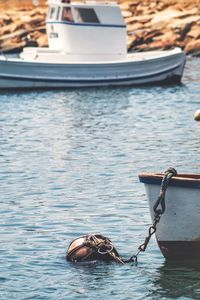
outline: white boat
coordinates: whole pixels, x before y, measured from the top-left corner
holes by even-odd
[[[49,0],[48,4],[49,9],[46,22],[49,48],[25,47],[19,57],[15,58],[8,58],[4,55],[0,55],[0,88],[28,88],[39,87],[43,88],[50,87],[84,87],[101,86],[132,85],[162,83],[180,83],[182,76],[186,58],[184,53],[181,49],[177,48],[165,51],[152,51],[140,53],[127,53],[126,40],[126,28],[119,5],[112,2],[91,1],[77,2],[71,2],[68,0]]]
[[[165,200],[166,209],[157,225],[156,238],[161,251],[165,258],[169,260],[181,260],[200,259],[200,175],[192,174],[179,174],[169,180],[169,184],[166,191]],[[149,205],[152,221],[154,218],[154,206],[159,194],[161,182],[164,174],[143,173],[139,175],[140,181],[144,183]]]

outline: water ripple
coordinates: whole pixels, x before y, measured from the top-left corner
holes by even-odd
[[[127,257],[136,252],[138,245],[142,243],[147,233],[147,229],[151,222],[143,186],[138,181],[137,173],[145,171],[163,171],[171,165],[181,172],[199,172],[200,160],[198,156],[199,146],[199,123],[193,121],[193,114],[200,106],[200,61],[189,57],[183,82],[181,86],[129,88],[108,88],[52,91],[18,92],[0,93],[0,179],[1,189],[0,196],[1,210],[0,233],[0,272],[0,299],[16,299],[20,300],[37,299],[92,299],[96,298],[121,300],[130,299],[200,299],[200,278],[199,265],[170,265],[165,262],[153,238],[146,253],[141,254],[139,266],[130,265],[122,266],[112,264],[72,265],[66,262],[64,257],[66,249],[71,239],[88,232],[100,232],[111,238],[121,254]]]

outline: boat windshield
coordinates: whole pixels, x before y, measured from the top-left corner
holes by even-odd
[[[64,7],[62,11],[62,21],[74,22],[72,21],[74,21],[73,18],[72,12],[70,7]]]
[[[100,23],[100,22],[96,14],[94,9],[90,8],[74,8],[75,18],[77,22],[82,23]]]

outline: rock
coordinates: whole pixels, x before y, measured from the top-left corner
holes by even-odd
[[[172,47],[176,42],[177,38],[176,34],[173,33],[175,32],[170,31],[172,32],[167,32],[163,34],[153,38],[153,41],[161,41],[163,46],[166,45],[168,48],[171,44]]]
[[[132,12],[131,11],[123,10],[122,13],[123,17],[126,18],[132,17]]]
[[[127,32],[129,33],[133,33],[139,30],[144,29],[144,27],[143,23],[140,23],[138,22],[134,24],[128,24],[127,27]]]
[[[157,3],[155,2],[151,2],[149,6],[151,10],[152,9],[155,9],[157,7]]]
[[[131,23],[129,24],[138,22],[142,23],[146,23],[150,21],[151,20],[151,16],[146,16],[146,15],[144,16],[135,16],[127,17],[126,19],[126,23]]]
[[[178,37],[179,41],[183,41],[185,39],[188,32],[189,31],[190,31],[192,24],[193,23],[185,23],[180,26],[180,23],[178,27],[177,23],[176,26],[170,28],[174,29],[174,32],[178,34],[179,34],[180,37],[179,38]]]
[[[132,35],[131,37],[130,35],[128,36],[127,47],[129,49],[131,49],[135,43],[136,43],[137,39],[136,35]]]
[[[176,10],[172,8],[168,8],[156,14],[155,15],[152,19],[152,24],[154,24],[162,22],[168,20],[169,23],[170,21],[170,19],[177,18],[181,16],[181,12]]]
[[[6,36],[0,37],[0,45],[5,44],[11,42],[12,44],[12,40],[19,40],[25,36],[27,36],[28,32],[28,31],[24,29],[20,29],[16,31],[5,35]]]
[[[37,43],[39,47],[48,47],[48,42],[47,35],[45,34],[40,34],[40,35],[37,39]]]
[[[0,36],[2,37],[10,33],[12,33],[18,30],[23,29],[23,24],[20,22],[16,22],[12,23],[1,28],[0,31]]]
[[[12,52],[16,52],[21,51],[22,48],[26,46],[38,46],[38,41],[36,40],[42,36],[40,35],[46,35],[45,22],[45,11],[47,10],[41,9],[39,11],[37,9],[33,10],[29,10],[25,12],[23,11],[7,11],[7,15],[12,19],[12,22],[8,22],[8,16],[6,19],[5,25],[0,27],[0,50],[6,53]],[[40,41],[39,39],[39,44],[46,45],[46,43],[42,37]],[[37,37],[33,35],[34,32],[38,32],[40,33]],[[6,18],[3,16],[3,20]],[[0,18],[1,20],[1,15]]]
[[[2,18],[1,20],[1,24],[3,25],[7,25],[11,23],[12,23],[12,19],[9,15],[5,14]]]
[[[120,4],[120,7],[122,11],[130,11],[131,9],[130,10],[131,6],[128,4],[130,3],[124,3]]]
[[[34,39],[25,39],[25,46],[23,47],[38,47],[39,46],[37,41]]]
[[[195,39],[198,39],[200,36],[200,25],[196,26],[198,25],[194,26],[193,26],[189,32],[188,31],[187,36],[191,37]]]
[[[3,48],[3,52],[6,53],[16,53],[20,51],[26,46],[26,42],[25,41],[21,41],[20,40],[13,42],[11,41],[5,44],[5,46]]]
[[[174,45],[172,41],[170,40],[157,40],[159,41],[154,41],[150,43],[148,43],[148,47],[147,50],[157,50],[159,49],[164,50],[169,49]]]
[[[200,39],[196,40],[193,40],[191,41],[186,45],[184,51],[185,49],[186,54],[191,54],[195,53],[199,54],[200,52]]]
[[[200,121],[200,110],[197,110],[194,114],[194,120],[199,121]]]
[[[38,4],[42,7],[44,7],[46,5],[45,0],[28,0],[24,1],[18,0],[3,0],[5,1],[0,1],[0,11],[2,11],[6,9],[24,9],[31,9]]]

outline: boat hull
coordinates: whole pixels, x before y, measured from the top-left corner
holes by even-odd
[[[52,57],[52,62],[48,63],[39,61],[28,61],[20,59],[0,59],[0,89],[15,88],[58,88],[83,87],[106,86],[120,86],[162,83],[179,83],[182,77],[185,61],[185,54],[182,52],[172,50],[169,54],[169,50],[166,55],[150,56],[145,59],[139,53],[129,57],[129,59],[123,61],[107,62],[91,62],[55,63]]]
[[[159,224],[157,225],[156,238],[161,251],[166,259],[171,260],[200,259],[200,175],[188,174],[181,174],[171,178],[165,197],[166,209],[160,220]],[[158,197],[160,189],[161,181],[163,176],[160,174],[139,174],[140,181],[144,183],[149,205],[152,222],[154,218],[154,214],[153,207]]]
[[[166,259],[169,260],[183,260],[200,259],[200,241],[158,241],[159,249],[160,247],[161,251]]]

